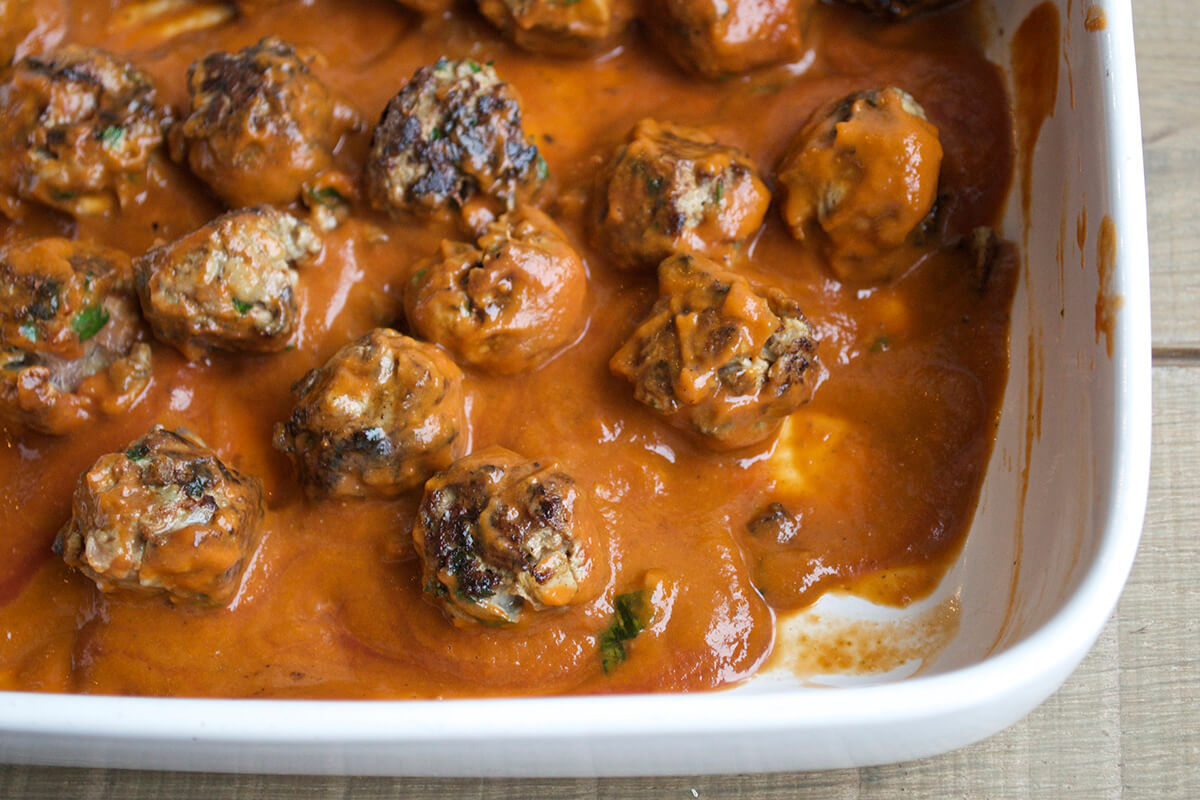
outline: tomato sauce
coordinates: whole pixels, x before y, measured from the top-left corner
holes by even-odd
[[[590,603],[534,614],[514,628],[457,627],[423,595],[411,531],[419,495],[388,501],[306,499],[286,458],[271,447],[272,427],[292,411],[291,383],[375,325],[403,326],[401,291],[415,264],[456,233],[447,226],[391,219],[358,205],[300,277],[301,324],[290,349],[274,355],[214,354],[192,363],[156,342],[152,389],[135,409],[62,438],[7,431],[0,450],[0,688],[41,691],[227,697],[414,698],[584,692],[699,690],[727,686],[752,676],[772,652],[776,617],[889,570],[904,570],[903,589],[875,598],[902,605],[931,590],[958,551],[969,526],[994,437],[1007,372],[1009,311],[1016,279],[1014,259],[1000,259],[983,282],[957,238],[998,222],[1013,176],[1012,122],[1002,72],[984,58],[969,5],[889,26],[850,9],[821,6],[806,30],[807,53],[793,64],[712,82],[685,75],[639,29],[614,51],[586,61],[533,56],[507,43],[468,8],[423,21],[387,0],[334,0],[270,7],[167,40],[148,27],[128,24],[113,0],[37,1],[39,25],[19,52],[39,52],[64,41],[101,46],[131,61],[154,77],[163,103],[184,105],[187,65],[215,50],[233,51],[273,34],[318,54],[313,70],[371,121],[417,68],[442,56],[489,61],[521,93],[526,123],[550,167],[545,208],[577,246],[589,269],[586,325],[575,342],[534,372],[498,377],[465,367],[471,450],[499,444],[531,458],[555,460],[591,495],[608,555],[604,592]],[[654,273],[615,270],[588,242],[584,217],[593,177],[606,155],[645,117],[695,126],[749,153],[767,177],[812,110],[851,91],[891,85],[910,91],[939,130],[943,153],[940,210],[945,241],[894,282],[868,288],[840,284],[817,254],[791,238],[774,207],[737,270],[757,284],[778,287],[796,299],[818,332],[825,379],[775,441],[735,452],[713,453],[639,404],[607,363],[656,299]],[[263,480],[267,510],[261,544],[229,608],[179,608],[160,598],[105,595],[51,554],[51,542],[69,516],[75,480],[101,454],[122,449],[155,423],[193,429],[233,467]],[[189,232],[223,210],[203,184],[169,162],[132,205],[110,217],[72,221],[43,212],[0,223],[0,242],[49,233],[96,240],[134,255]],[[615,595],[644,587],[653,612],[616,670],[602,670],[598,639],[612,621]],[[746,526],[764,507],[781,502],[799,523],[787,541],[755,537]],[[355,173],[366,158],[370,128],[353,135],[338,157]]]

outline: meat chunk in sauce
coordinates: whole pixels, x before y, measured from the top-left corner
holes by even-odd
[[[960,1],[958,0],[839,0],[843,3],[863,8],[882,17],[892,19],[903,19],[914,15],[941,9]]]
[[[152,157],[162,143],[161,112],[155,105],[155,91],[148,77],[134,66],[97,49],[70,45],[44,56],[22,58],[0,76],[0,211],[13,218],[22,215],[21,201],[36,202],[76,216],[101,215],[132,201],[144,188]]]
[[[458,211],[476,231],[489,219],[536,194],[546,175],[546,165],[532,139],[525,134],[519,97],[512,86],[501,80],[490,64],[442,59],[433,65],[422,67],[389,103],[373,133],[366,170],[367,193],[375,209],[439,217]]]
[[[421,560],[424,590],[444,607],[458,623],[480,622],[488,624],[517,623],[526,609],[534,612],[588,600],[594,525],[582,489],[555,465],[526,460],[508,449],[492,447],[460,460],[428,481],[413,530],[416,551]]]
[[[132,270],[128,256],[119,251],[86,242],[51,238],[19,241],[0,249],[0,418],[8,428],[21,426],[47,434],[66,434],[98,414],[120,414],[141,398],[151,378],[150,346],[140,341],[144,334],[133,289]]]
[[[193,433],[157,427],[131,444],[125,451],[103,455],[80,478],[74,494],[71,519],[59,533],[54,546],[67,563],[92,579],[101,590],[164,595],[178,605],[226,605],[237,591],[244,570],[258,543],[263,508],[261,482],[227,466]]]
[[[689,252],[730,261],[744,242],[759,229],[772,198],[750,157],[736,148],[720,144],[701,130],[647,119],[637,123],[626,143],[619,147],[597,178],[591,205],[590,222],[593,241],[622,268],[654,266],[672,254]]]
[[[335,98],[291,45],[271,36],[234,54],[216,52],[193,64],[187,73],[192,113],[170,132],[172,152],[232,208],[268,203],[283,205],[296,200],[304,190],[317,192],[325,183],[347,184],[348,178],[335,174],[334,153],[344,135],[358,124],[358,114]]]
[[[589,56],[613,44],[627,28],[635,13],[634,0],[576,0],[570,3],[559,0],[478,0],[479,10],[508,38],[521,47],[532,52],[559,56],[578,57]]]
[[[928,121],[921,106],[902,89],[890,88],[854,93],[818,111],[793,140],[778,167],[782,217],[796,238],[805,242],[813,238],[827,248],[831,268],[841,281],[876,282],[887,280],[913,261],[898,250],[920,238],[922,223],[929,218],[937,198],[942,149],[936,127]]]
[[[443,241],[440,254],[418,264],[405,294],[408,322],[421,337],[442,344],[460,360],[492,372],[515,373],[535,367],[570,341],[582,323],[588,280],[583,262],[560,228],[541,211],[523,206],[490,223],[476,244]]]
[[[338,351],[323,367],[310,371],[292,389],[299,399],[290,419],[275,426],[275,446],[290,457],[307,492],[313,497],[329,496],[392,497],[423,484],[432,474],[446,468],[464,452],[466,425],[461,371],[439,347],[409,338],[389,329],[377,329]]]
[[[266,206],[229,212],[172,243],[156,247],[135,261],[136,284],[143,310],[157,338],[178,348],[188,359],[197,359],[208,349],[262,352],[283,350],[298,321],[295,291],[299,279],[296,264],[320,250],[319,238],[307,224],[284,212]]]
[[[611,371],[633,383],[635,398],[660,414],[674,426],[695,433],[713,450],[728,450],[762,442],[776,435],[784,419],[809,399],[816,381],[816,340],[814,330],[793,300],[777,290],[756,291],[744,278],[703,257],[681,255],[665,260],[659,267],[660,297],[648,316],[610,361]]]
[[[804,24],[815,0],[656,0],[644,4],[646,18],[656,42],[660,42],[679,65],[688,70],[710,78],[716,78],[795,58],[802,50]]]

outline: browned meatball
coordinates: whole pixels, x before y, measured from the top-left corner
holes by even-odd
[[[344,184],[345,179],[329,176],[336,171],[333,155],[344,135],[358,124],[358,114],[335,98],[290,45],[272,36],[236,53],[214,53],[192,64],[187,75],[192,113],[170,132],[173,155],[182,160],[230,206],[235,208],[265,203],[284,205],[297,199],[305,189],[316,191],[332,179]]]
[[[598,175],[591,203],[590,221],[592,237],[597,246],[611,256],[617,266],[624,268],[653,267],[673,253],[691,252],[729,261],[744,242],[759,229],[770,203],[770,194],[751,159],[738,149],[718,143],[701,130],[646,119],[637,124],[626,143],[619,148]]]
[[[477,0],[480,12],[502,31],[504,35],[521,47],[532,52],[561,56],[581,57],[591,55],[613,44],[626,29],[634,17],[635,7],[633,0],[574,0],[568,3],[561,0]]]
[[[843,3],[863,8],[885,18],[896,19],[903,19],[918,14],[941,9],[960,1],[961,0],[840,0]]]
[[[778,290],[756,291],[746,279],[705,258],[683,255],[669,258],[659,268],[660,300],[609,363],[613,373],[632,382],[636,399],[663,415],[674,426],[698,434],[711,449],[726,450],[757,444],[776,435],[784,419],[810,398],[815,382],[816,334],[794,301]]]
[[[418,264],[405,294],[406,317],[420,337],[442,344],[460,360],[496,373],[514,373],[535,367],[568,342],[581,326],[587,290],[587,275],[582,261],[560,228],[541,211],[523,206],[490,223],[476,244],[443,241],[440,254]]]
[[[685,69],[713,78],[795,58],[802,50],[804,25],[816,0],[654,0],[644,4],[644,12],[656,42],[661,42],[676,62]]]
[[[434,473],[447,467],[464,452],[466,423],[461,371],[439,347],[411,339],[389,329],[377,329],[337,352],[323,367],[309,371],[292,389],[299,399],[290,419],[275,426],[275,447],[290,457],[309,496],[391,497],[421,485]]]
[[[44,56],[23,58],[3,73],[0,85],[0,210],[11,217],[21,215],[20,200],[34,201],[77,216],[104,214],[131,201],[144,188],[151,157],[162,141],[161,114],[154,104],[155,92],[148,77],[137,68],[102,51],[71,45]]]
[[[518,622],[524,610],[540,611],[589,599],[594,525],[584,494],[572,478],[553,465],[528,460],[502,447],[491,447],[456,462],[452,467],[427,481],[412,535],[421,562],[424,589],[460,623],[480,622],[491,624]]]
[[[59,533],[54,546],[68,564],[91,578],[103,592],[126,591],[141,594],[163,594],[176,604],[225,605],[231,600],[259,540],[259,524],[263,516],[261,483],[228,467],[193,433],[157,427],[131,444],[124,452],[105,454],[80,478],[74,494],[71,519]]]
[[[366,171],[367,189],[371,204],[378,210],[440,216],[459,210],[475,230],[483,226],[476,220],[486,220],[534,196],[546,176],[546,165],[532,139],[524,133],[519,97],[514,88],[499,78],[493,67],[468,60],[454,62],[443,58],[433,65],[422,67],[389,103],[373,133]]]
[[[195,361],[209,348],[236,351],[268,352],[283,350],[299,319],[294,291],[298,282],[297,263],[320,250],[319,238],[307,224],[275,208],[266,206],[228,212],[175,242],[154,248],[134,261],[136,283],[144,313],[158,339],[176,347],[188,358]]]
[[[94,244],[57,238],[16,242],[0,249],[0,418],[7,427],[23,426],[44,433],[64,435],[98,414],[118,414],[128,409],[142,396],[151,378],[150,346],[140,341],[144,334],[134,293],[130,260],[124,253]]]
[[[778,177],[783,218],[796,238],[805,242],[813,237],[827,248],[832,271],[843,281],[874,282],[888,279],[913,260],[893,253],[916,237],[936,202],[942,153],[937,128],[926,119],[924,111],[911,96],[896,87],[855,93],[820,109],[792,141],[779,166]]]

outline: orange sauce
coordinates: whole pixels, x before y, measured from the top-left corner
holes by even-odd
[[[271,33],[320,54],[314,71],[372,120],[417,68],[442,56],[490,61],[518,91],[551,173],[547,209],[575,243],[589,268],[588,324],[579,340],[535,372],[505,377],[466,370],[472,448],[500,444],[532,458],[556,459],[590,494],[605,531],[611,569],[604,594],[586,605],[533,615],[516,628],[456,628],[422,593],[410,532],[418,496],[391,501],[307,501],[285,458],[270,447],[272,425],[291,411],[291,383],[373,326],[402,324],[400,292],[414,265],[453,231],[386,218],[358,206],[299,279],[302,321],[292,350],[271,356],[215,355],[190,364],[168,347],[155,346],[152,390],[134,411],[59,439],[9,431],[0,443],[0,627],[0,688],[147,695],[396,698],[711,689],[742,681],[763,665],[775,644],[776,614],[802,608],[830,589],[856,586],[885,571],[904,579],[875,582],[880,598],[901,605],[927,593],[962,546],[991,450],[1008,366],[1009,313],[1017,272],[1011,260],[998,261],[983,289],[962,250],[948,244],[887,285],[863,290],[837,283],[817,255],[790,238],[774,208],[738,270],[795,297],[817,329],[828,377],[775,443],[730,453],[712,453],[641,407],[606,364],[655,300],[654,275],[617,271],[586,241],[583,207],[597,165],[644,116],[701,127],[748,152],[768,176],[791,138],[817,106],[854,90],[897,84],[915,96],[939,130],[943,150],[941,216],[947,243],[998,220],[1012,174],[1012,123],[1001,71],[984,58],[966,7],[888,27],[852,10],[820,6],[806,32],[811,50],[799,64],[709,83],[681,73],[640,31],[606,56],[580,61],[531,56],[504,42],[468,8],[424,23],[388,0],[326,0],[271,8],[166,41],[126,25],[109,0],[44,1],[39,25],[20,52],[38,52],[63,41],[100,45],[152,74],[164,102],[182,105],[188,64],[214,50],[236,50]],[[156,422],[196,430],[230,465],[264,480],[267,510],[262,542],[233,604],[221,609],[176,608],[161,599],[105,595],[50,554],[50,543],[70,514],[70,493],[80,473],[101,454],[122,448]],[[118,216],[74,222],[40,213],[0,225],[0,241],[52,233],[95,239],[138,255],[155,243],[181,236],[219,213],[219,204],[198,181],[174,166]],[[1059,19],[1047,3],[1016,38],[1049,48],[1040,56],[1023,44],[1017,83],[1037,88],[1018,97],[1023,176],[1040,123],[1053,109]],[[655,617],[611,675],[600,669],[596,638],[612,620],[612,595],[640,586],[650,572],[657,577]],[[755,541],[746,522],[771,502],[782,502],[802,521],[800,535],[786,543]],[[357,135],[341,155],[348,166],[362,166],[370,130]]]

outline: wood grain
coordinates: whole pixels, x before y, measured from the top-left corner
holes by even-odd
[[[1200,349],[1200,317],[1194,310],[1200,298],[1200,195],[1195,179],[1200,158],[1200,104],[1193,100],[1200,95],[1200,54],[1196,51],[1200,35],[1200,20],[1194,0],[1134,0],[1134,17],[1148,201],[1150,251],[1152,270],[1152,308],[1155,347]]]
[[[1097,799],[1118,797],[1166,799],[1200,797],[1200,412],[1200,316],[1194,310],[1200,301],[1200,184],[1195,179],[1200,158],[1200,22],[1193,0],[1134,0],[1148,188],[1156,359],[1154,451],[1149,510],[1141,549],[1119,608],[1085,662],[1058,693],[1019,724],[977,745],[936,758],[894,766],[809,774],[556,781],[499,781],[248,776],[62,769],[16,766],[0,767],[0,797],[146,800],[170,797],[261,800],[427,798],[712,798],[849,800],[904,797]]]

